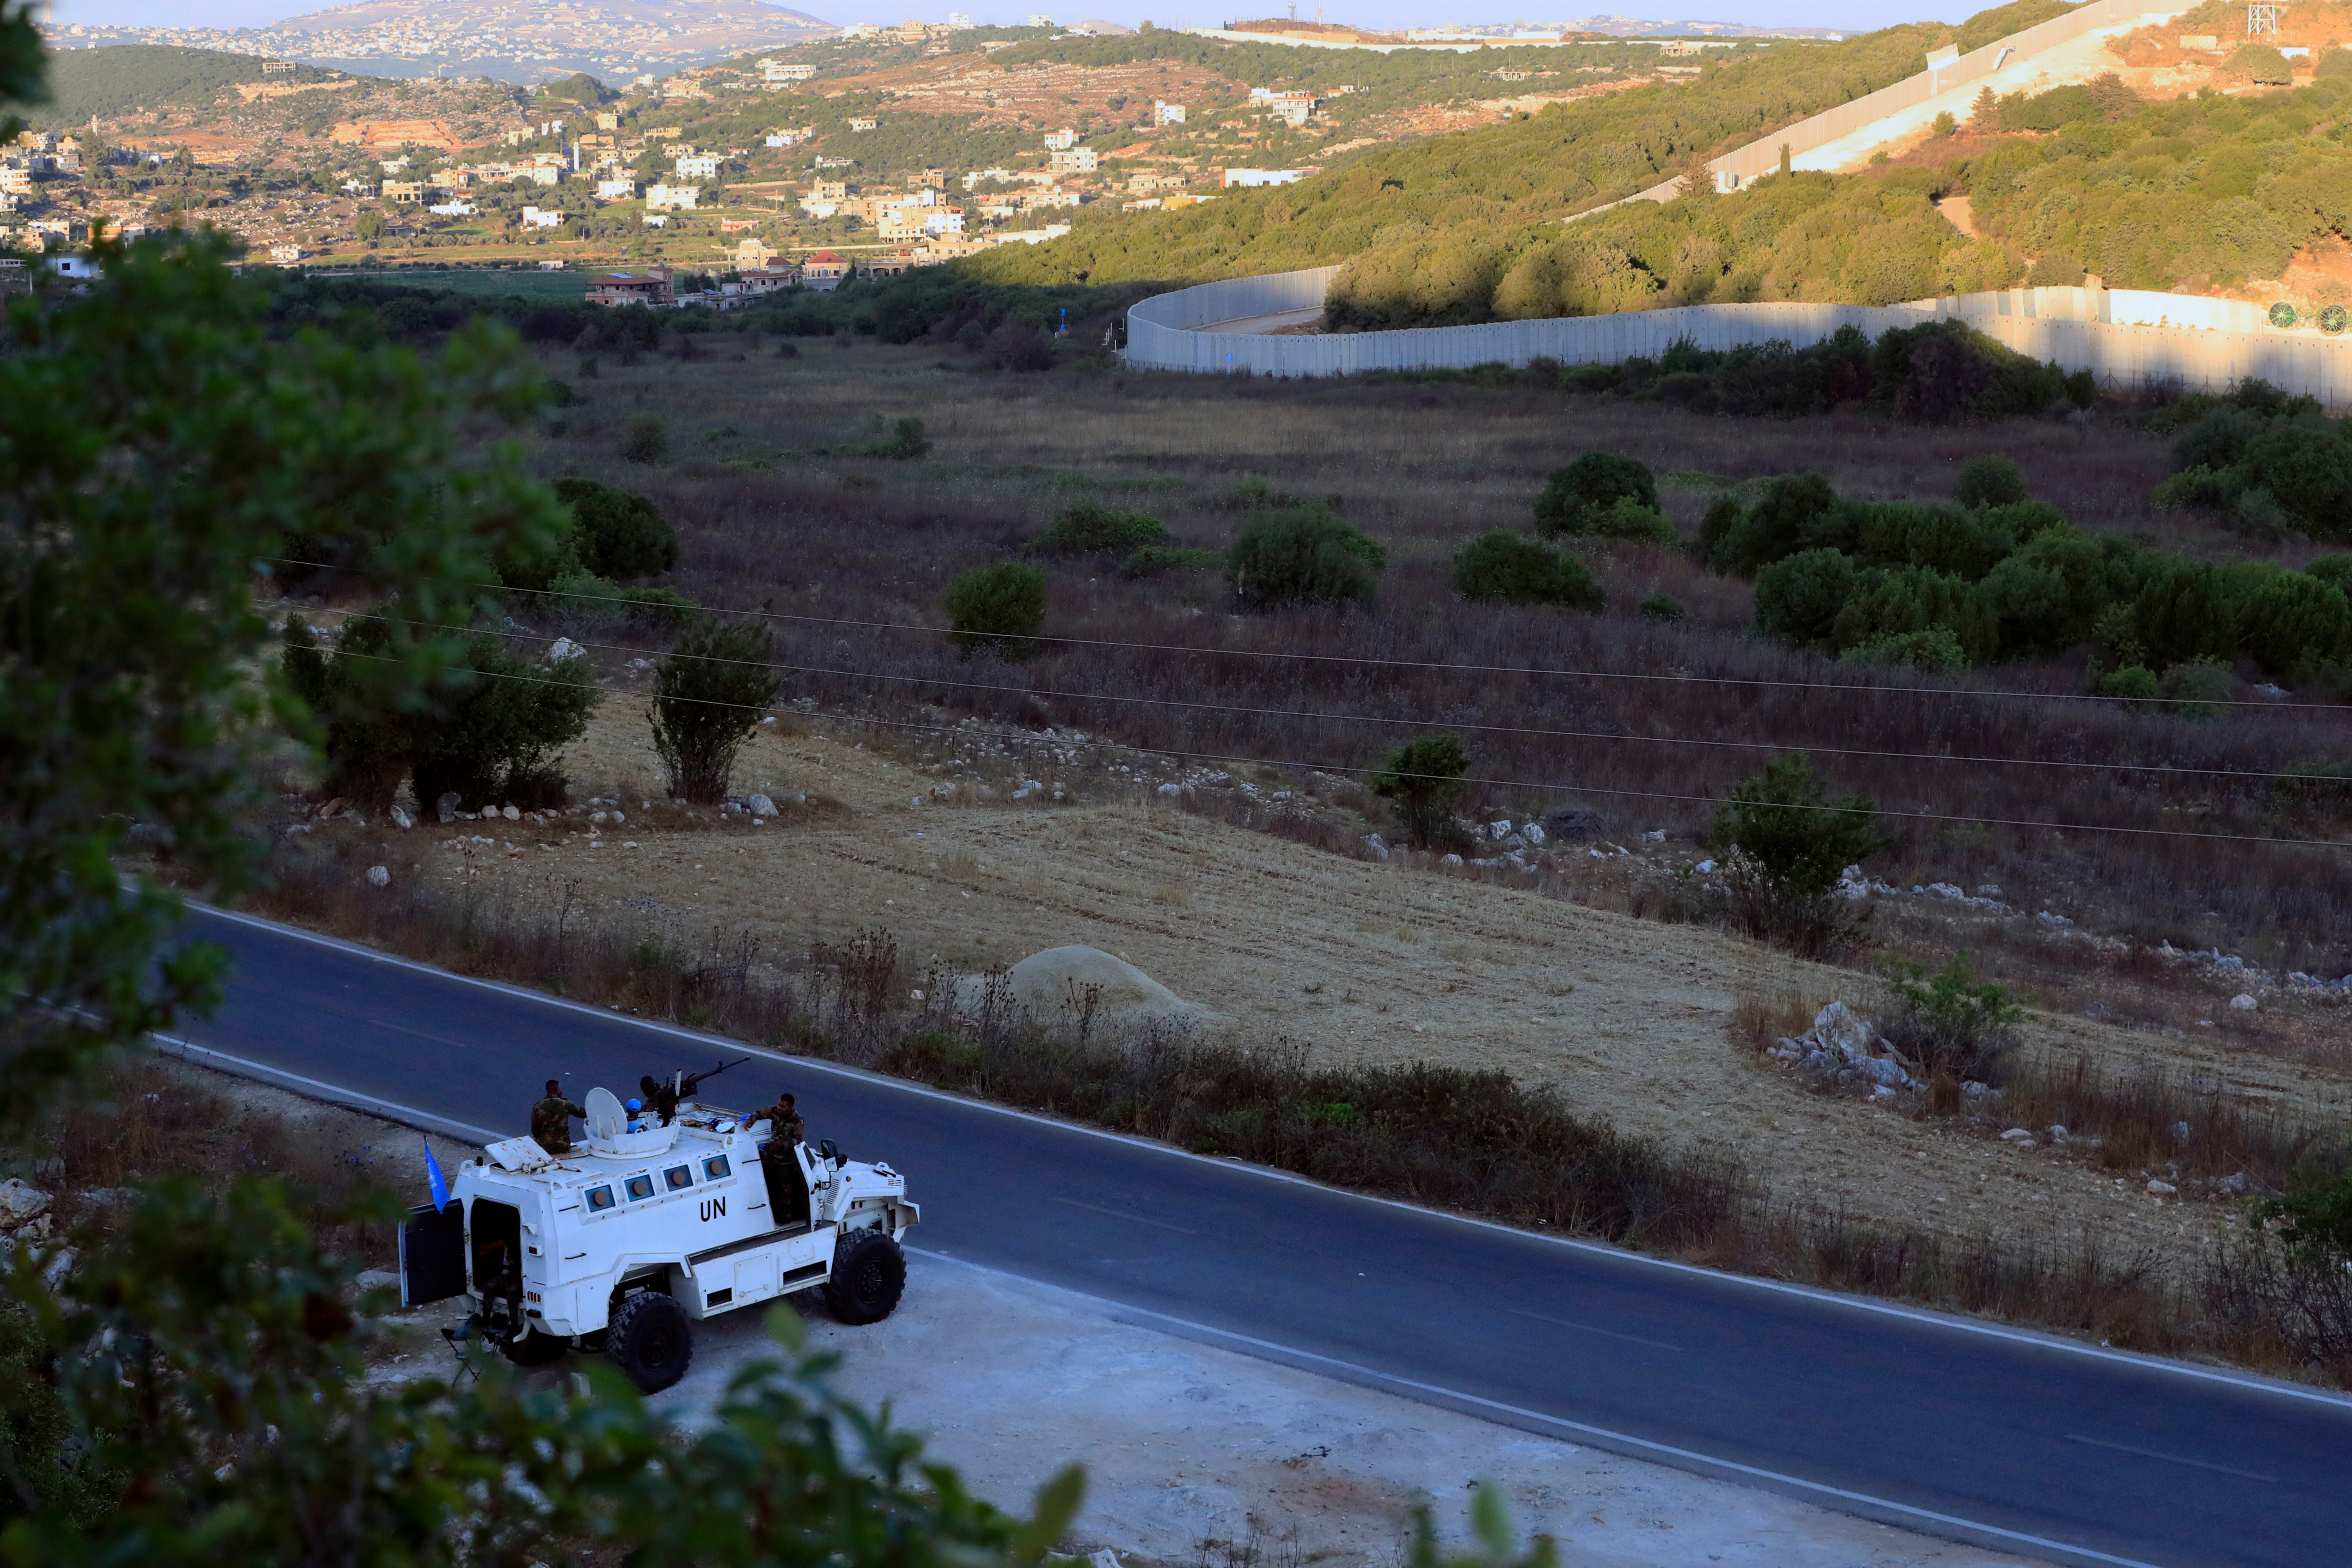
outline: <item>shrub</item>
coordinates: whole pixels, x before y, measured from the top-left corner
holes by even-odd
[[[859,449],[863,455],[887,459],[908,460],[924,456],[930,448],[923,422],[919,417],[907,416],[898,419],[887,430]],[[882,416],[877,415],[873,417],[877,432],[883,426]]]
[[[2248,486],[2266,489],[2296,525],[2318,539],[2352,540],[2352,446],[2332,426],[2281,420],[2249,441],[2241,464]]]
[[[1861,583],[1861,574],[1851,559],[1834,549],[1815,549],[1797,553],[1766,566],[1757,574],[1755,591],[1757,626],[1762,635],[1801,647],[1828,646],[1836,619]]]
[[[1150,577],[1165,571],[1193,571],[1213,569],[1220,563],[1217,552],[1206,549],[1155,544],[1139,548],[1127,557],[1120,568],[1122,576],[1129,578]]]
[[[1937,625],[1923,631],[1890,634],[1848,648],[1841,654],[1841,662],[1857,665],[1905,665],[1937,673],[1953,673],[1967,669],[1970,661],[1950,627]]]
[[[1116,510],[1091,504],[1080,504],[1064,510],[1047,531],[1030,542],[1033,549],[1052,553],[1074,553],[1114,550],[1128,551],[1165,542],[1166,527],[1155,517],[1140,511]]]
[[[1391,752],[1368,784],[1374,794],[1392,802],[1408,841],[1423,848],[1444,848],[1457,843],[1462,836],[1453,812],[1467,792],[1467,761],[1459,737],[1450,734],[1413,740]]]
[[[1717,570],[1732,575],[1748,576],[1764,565],[1797,552],[1808,525],[1836,504],[1837,497],[1826,479],[1816,472],[1777,476],[1764,489],[1754,508],[1723,536],[1709,559]]]
[[[1496,530],[1483,535],[1463,550],[1454,561],[1453,574],[1455,589],[1471,601],[1598,609],[1606,596],[1580,562],[1550,546],[1507,531]]]
[[[2175,439],[2171,454],[2178,471],[2201,468],[2216,471],[2232,468],[2242,459],[2249,444],[2267,427],[2264,416],[2243,407],[2227,405],[2216,407],[2192,421]]]
[[[2097,695],[2129,701],[2143,701],[2156,699],[2159,694],[2159,683],[2156,673],[2143,666],[2135,664],[2126,666],[2103,675],[2096,679],[2094,689]]]
[[[1678,545],[1682,541],[1671,523],[1658,510],[1628,498],[1621,498],[1608,507],[1588,510],[1583,531],[1587,536]]]
[[[2016,1049],[2021,1010],[2001,984],[1977,979],[1963,952],[1957,952],[1945,970],[1929,977],[1921,964],[1903,964],[1893,985],[1890,1005],[1883,1010],[1880,1027],[1889,1039],[1932,1076],[1999,1084],[2004,1060]]]
[[[661,637],[676,637],[690,624],[698,609],[694,601],[677,590],[661,585],[625,588],[619,592],[631,626]]]
[[[658,575],[675,568],[679,550],[676,532],[650,498],[590,479],[574,478],[556,480],[555,492],[572,510],[576,524],[572,541],[581,564],[591,573],[612,579]]]
[[[949,587],[942,600],[950,626],[950,641],[969,655],[982,647],[993,647],[1004,659],[1018,660],[1033,657],[1041,647],[1034,639],[1042,629],[1046,612],[1046,578],[1040,569],[1015,563],[1000,563],[964,574]]]
[[[1307,506],[1262,512],[1244,524],[1225,555],[1224,573],[1238,597],[1262,607],[1312,603],[1370,605],[1376,594],[1378,572],[1386,564],[1386,549],[1351,527],[1325,507]]]
[[[1761,773],[1735,785],[1717,817],[1708,842],[1730,861],[1725,879],[1734,922],[1752,936],[1777,942],[1807,956],[1825,956],[1848,944],[1855,926],[1833,890],[1843,869],[1874,855],[1884,842],[1872,823],[1875,808],[1857,794],[1832,798],[1812,774],[1806,754],[1795,752],[1771,762]]]
[[[2336,586],[2352,596],[2352,555],[2329,555],[2313,560],[2303,568],[2305,574]]]
[[[1834,888],[1844,868],[1863,862],[1885,843],[1874,824],[1874,806],[1859,794],[1832,797],[1811,771],[1809,755],[1800,751],[1773,760],[1762,772],[1733,786],[1717,816],[1708,843],[1721,854],[1738,847],[1790,891],[1801,895],[1825,894]]]
[[[1655,481],[1648,468],[1635,459],[1611,452],[1591,451],[1552,473],[1533,508],[1538,531],[1548,535],[1587,532],[1591,516],[1628,499],[1654,510],[1656,504]]]
[[[2242,487],[2242,479],[2235,466],[2219,469],[2200,464],[2175,473],[2158,484],[2151,499],[2160,510],[2183,510],[2194,507],[2221,508],[2230,504]]]
[[[736,754],[774,699],[782,682],[769,667],[772,646],[771,631],[762,621],[704,619],[688,627],[670,654],[656,664],[654,699],[648,712],[655,751],[667,773],[669,795],[695,804],[710,804],[725,799]]]
[[[2341,663],[2352,661],[2352,605],[2342,589],[2311,574],[2279,573],[2258,588],[2246,607],[2243,646],[2265,673],[2281,677],[2306,663]]]
[[[1862,587],[1839,613],[1832,627],[1832,641],[1842,649],[1902,634],[1923,633],[1940,626],[1950,632],[1970,664],[1985,662],[1994,657],[1999,647],[1999,622],[1982,593],[1958,577],[1929,569],[1914,567],[1885,574]]]
[[[2352,1256],[2352,1146],[2307,1162],[2294,1173],[2285,1197],[2266,1200],[2257,1207],[2257,1217],[2273,1226],[2280,1241],[2296,1254],[2341,1271]]]
[[[669,452],[669,437],[666,422],[657,416],[645,416],[633,420],[626,427],[620,454],[629,462],[646,465],[659,463],[667,459]]]
[[[2200,658],[2179,663],[2164,670],[2158,683],[2158,695],[2166,700],[2169,710],[2187,718],[2205,719],[2218,716],[2235,686],[2235,679],[2229,667],[2217,659]]]
[[[2202,658],[2228,658],[2236,645],[2233,623],[2221,594],[2219,574],[2208,563],[2171,558],[2156,566],[2132,605],[2130,630],[2152,668],[2164,668]]]
[[[2030,499],[2030,492],[2016,464],[2006,456],[1986,455],[1970,459],[1964,467],[1954,492],[1954,499],[1966,507],[2004,506]]]
[[[1931,124],[1931,136],[1937,140],[1949,139],[1957,135],[1958,122],[1955,116],[1948,110],[1942,110],[1937,113]]]
[[[553,762],[556,752],[583,734],[601,698],[591,660],[580,657],[555,662],[513,656],[495,637],[480,637],[468,642],[461,671],[462,686],[437,700],[427,714],[414,723],[412,786],[420,808],[430,811],[446,794],[456,793],[461,810],[507,803],[531,809],[563,804],[569,784]]]
[[[2277,47],[2250,43],[2239,47],[2231,58],[2227,67],[2231,72],[2246,77],[2256,84],[2284,86],[2292,83],[2292,68],[2286,58]],[[2293,306],[2283,303],[2273,308],[2273,321],[2278,325],[2292,325],[2294,319]],[[2277,312],[2282,307],[2288,312],[2285,321],[2277,321]]]
[[[543,610],[548,620],[568,636],[588,639],[605,637],[624,623],[628,616],[619,586],[604,577],[573,567],[551,580],[544,598],[537,600],[534,606]]]
[[[282,628],[283,671],[288,686],[325,728],[323,787],[330,796],[345,796],[363,811],[373,813],[388,809],[410,764],[414,726],[411,717],[399,711],[385,691],[390,665],[381,662],[393,642],[391,626],[376,616],[355,616],[344,622],[339,652],[326,652],[299,613],[289,611]]]
[[[1686,609],[1678,600],[1664,593],[1657,593],[1644,599],[1637,608],[1637,615],[1643,619],[1658,623],[1673,623],[1682,621],[1686,616]]]
[[[1702,519],[1697,544],[1701,558],[1713,561],[1727,537],[1740,526],[1746,516],[1736,497],[1728,492],[1716,495],[1710,502]]]

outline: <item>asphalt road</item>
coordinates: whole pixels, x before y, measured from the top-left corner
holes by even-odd
[[[2352,1561],[2352,1403],[2223,1374],[1685,1268],[1349,1195],[1262,1171],[1028,1117],[818,1063],[776,1058],[734,1068],[711,1091],[749,1105],[793,1090],[814,1138],[904,1170],[925,1216],[914,1245],[1118,1302],[1140,1321],[1541,1432],[1759,1484],[1894,1523],[2056,1561],[2210,1568]],[[230,948],[237,960],[225,1008],[182,1035],[187,1044],[456,1129],[514,1136],[551,1073],[572,1093],[713,1063],[716,1044],[599,1011],[451,976],[276,928],[200,912],[195,933]]]

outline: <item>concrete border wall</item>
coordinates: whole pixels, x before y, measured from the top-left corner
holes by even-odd
[[[1709,352],[1779,341],[1809,347],[1850,324],[1871,335],[1948,317],[1958,318],[2018,352],[2071,371],[2090,370],[2107,386],[2128,388],[2158,382],[2215,393],[2252,375],[2336,407],[2352,405],[2352,340],[2261,324],[2261,307],[2200,297],[2069,288],[2003,290],[1884,307],[1791,303],[1694,306],[1595,316],[1340,334],[1286,334],[1215,331],[1216,325],[1318,307],[1340,268],[1337,266],[1201,285],[1149,299],[1129,309],[1126,359],[1136,367],[1201,373],[1321,377],[1373,372],[1457,368],[1498,362],[1516,367],[1541,356],[1567,363],[1614,363],[1637,355],[1655,358],[1680,338]]]

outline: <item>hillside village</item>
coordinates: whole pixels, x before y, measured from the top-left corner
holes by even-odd
[[[62,90],[26,139],[0,154],[0,236],[31,250],[79,245],[100,225],[119,237],[196,222],[236,235],[254,258],[286,265],[547,262],[707,268],[730,264],[742,238],[795,257],[828,248],[877,276],[1060,236],[1082,215],[1175,209],[1216,198],[1221,190],[1291,183],[1363,149],[1527,113],[1549,102],[1696,72],[1671,61],[1680,46],[1597,40],[1571,51],[1496,40],[1493,64],[1449,56],[1377,70],[1364,81],[1334,80],[1318,51],[1199,41],[1171,54],[1072,55],[1090,42],[1120,43],[1108,25],[981,29],[958,17],[841,32],[613,86],[583,73],[524,89],[486,80],[395,80],[284,59],[156,47],[80,48],[59,56]],[[135,83],[96,80],[136,58]]]

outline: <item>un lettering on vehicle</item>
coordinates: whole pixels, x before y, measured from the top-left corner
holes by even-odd
[[[706,1223],[717,1217],[724,1217],[727,1211],[727,1200],[723,1195],[702,1200],[699,1208],[699,1218]]]

